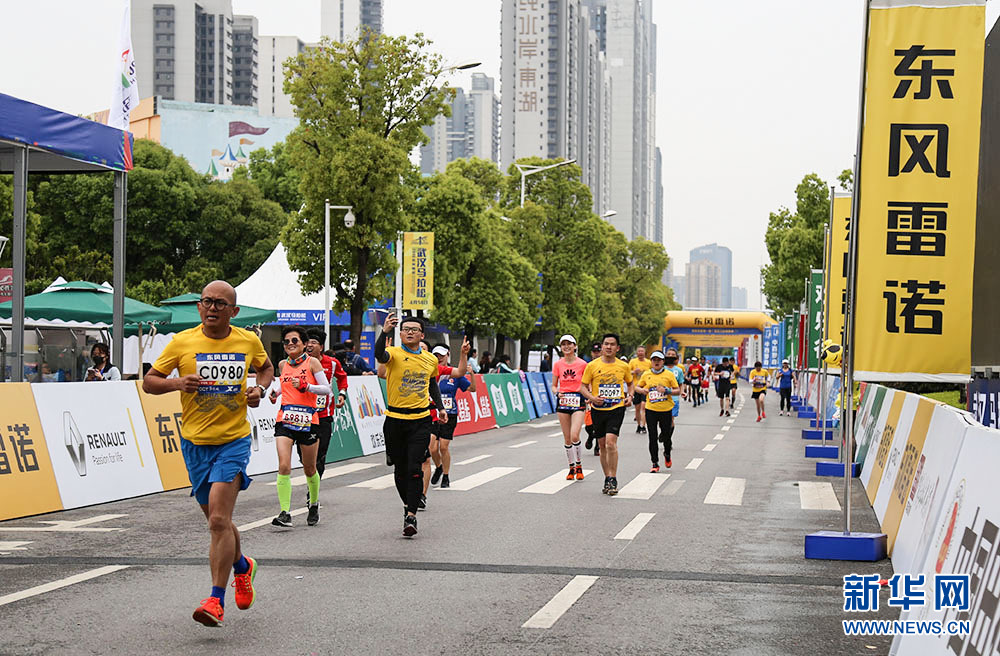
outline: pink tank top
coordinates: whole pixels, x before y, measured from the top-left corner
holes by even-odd
[[[293,366],[285,359],[280,377],[281,383],[281,405],[275,421],[281,422],[290,430],[308,431],[313,424],[318,424],[317,395],[308,391],[302,392],[298,388],[303,379],[309,384],[317,384],[315,377],[309,368],[310,358],[306,357],[300,364]]]
[[[553,372],[557,379],[558,383],[558,387],[557,391],[561,393],[567,393],[578,392],[580,388],[582,376],[588,363],[581,358],[577,357],[572,364],[569,364],[562,358],[557,361],[553,367]]]

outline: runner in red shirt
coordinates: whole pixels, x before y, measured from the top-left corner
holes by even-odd
[[[553,367],[553,386],[557,393],[557,413],[564,438],[564,445],[569,465],[567,480],[584,480],[582,467],[582,449],[579,435],[585,419],[586,404],[579,390],[582,378],[587,362],[576,356],[577,344],[575,338],[568,334],[562,336],[559,343],[563,356]]]
[[[317,427],[317,434],[319,438],[319,447],[317,457],[317,470],[321,478],[325,470],[326,457],[332,434],[333,413],[343,406],[347,397],[348,381],[347,374],[338,360],[324,353],[323,348],[326,341],[326,333],[321,329],[312,329],[308,331],[307,353],[320,361],[327,378],[332,383],[335,379],[338,392],[335,403],[332,395],[317,398],[317,408],[319,412],[319,423]]]

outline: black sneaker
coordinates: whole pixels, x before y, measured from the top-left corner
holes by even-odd
[[[642,426],[637,425],[636,432],[636,434],[641,434],[643,429],[642,430]]]
[[[725,416],[731,416],[731,415],[730,411],[726,411]]]
[[[307,521],[307,526],[316,526],[319,522],[319,503],[309,506],[308,510]]]
[[[281,511],[272,521],[272,525],[282,527],[292,528],[292,519],[290,514],[285,511]]]
[[[421,495],[417,503],[417,506],[418,510],[425,510],[426,508],[426,497],[425,495]]]
[[[444,489],[445,488],[449,488],[450,486],[449,474],[443,474],[441,480],[440,488]]]
[[[440,481],[443,474],[443,469],[440,467],[436,467],[431,479],[431,484],[434,485]]]
[[[403,534],[406,537],[413,537],[417,532],[417,520],[416,516],[407,514],[404,519]]]
[[[605,479],[603,491],[603,494],[608,494],[608,491],[610,487],[610,481],[611,481],[610,477],[605,476]]]
[[[594,447],[594,454],[595,456],[599,456],[600,454],[600,449],[599,445],[598,445]]]
[[[585,449],[589,451],[594,445],[594,440],[593,436],[589,436],[586,440],[585,447]]]
[[[606,493],[610,496],[615,496],[618,492],[618,487],[617,480],[614,476],[609,479],[609,485],[608,489]]]

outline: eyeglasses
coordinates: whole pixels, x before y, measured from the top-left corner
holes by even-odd
[[[300,340],[297,338],[289,338],[291,339],[286,339],[282,340],[283,345],[287,346],[290,345],[299,344]]]
[[[223,310],[233,305],[225,300],[223,299],[206,298],[199,299],[199,303],[207,309],[213,309]]]
[[[417,333],[422,332],[422,329],[418,327],[402,327],[401,329],[400,327],[400,332],[411,333]]]

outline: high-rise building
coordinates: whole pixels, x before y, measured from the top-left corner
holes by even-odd
[[[530,157],[575,159],[581,168],[583,181],[591,188],[595,212],[602,213],[608,208],[603,191],[607,186],[604,182],[609,163],[606,132],[610,82],[597,33],[593,29],[594,16],[584,0],[559,0],[547,2],[503,0],[501,20],[501,75],[502,103],[500,165],[505,170],[513,161]]]
[[[656,146],[655,151],[654,184],[655,194],[655,205],[653,231],[649,238],[653,241],[663,244],[666,244],[666,237],[664,233],[664,190],[662,182],[662,173],[663,167],[662,154],[660,148]]]
[[[498,154],[499,100],[494,92],[494,79],[480,73],[473,75],[471,92],[457,87],[455,96],[450,104],[451,116],[438,115],[433,124],[424,128],[429,142],[421,147],[421,172],[426,176],[445,169],[448,163],[457,159],[474,157],[496,162]]]
[[[233,16],[232,40],[233,44],[233,105],[258,106],[258,94],[259,88],[258,73],[259,65],[258,22],[256,16]]]
[[[290,97],[283,92],[284,75],[283,64],[286,60],[303,52],[307,46],[296,36],[260,36],[259,41],[259,60],[258,73],[259,95],[259,107],[261,115],[283,117],[289,118],[294,116],[294,107],[291,103]]]
[[[346,41],[356,38],[361,32],[361,28],[365,27],[375,33],[382,34],[383,24],[383,0],[321,0],[320,9],[320,21],[321,35],[326,36],[336,41]]]
[[[747,288],[739,287],[732,287],[732,308],[739,309],[746,309],[748,306],[748,292]]]
[[[718,304],[711,306],[725,309],[733,307],[732,302],[732,252],[729,248],[714,243],[691,249],[689,262],[694,262],[698,260],[708,260],[717,264],[720,270],[720,279],[721,289]]]
[[[686,306],[693,308],[722,308],[721,301],[722,292],[721,281],[721,270],[717,263],[707,259],[693,260],[686,265]]]
[[[131,26],[137,76],[146,90],[165,99],[222,104],[256,104],[256,18],[233,15],[231,0],[133,0],[131,12]],[[238,80],[241,84],[238,90],[233,83]]]
[[[671,288],[674,294],[674,300],[683,307],[687,306],[687,276],[672,276]]]

